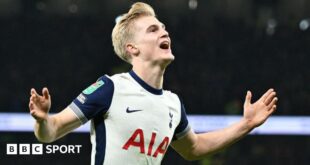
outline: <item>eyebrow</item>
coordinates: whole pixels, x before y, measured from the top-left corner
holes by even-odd
[[[152,28],[156,27],[157,29],[158,25],[157,24],[153,24],[151,25],[145,30],[148,31]],[[161,27],[164,29],[167,27],[163,24],[161,24]]]

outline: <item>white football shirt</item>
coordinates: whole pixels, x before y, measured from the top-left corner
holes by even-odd
[[[103,76],[97,80],[97,82],[93,84],[82,92],[69,106],[75,113],[82,123],[85,123],[91,119],[91,136],[92,148],[91,165],[133,165],[160,164],[166,151],[172,140],[177,140],[187,133],[190,129],[183,105],[177,95],[165,90],[153,88],[147,84],[132,71],[128,73],[117,74],[111,77]]]

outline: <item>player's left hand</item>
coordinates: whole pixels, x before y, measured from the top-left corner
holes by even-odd
[[[254,103],[252,104],[251,102],[252,94],[249,90],[247,93],[244,104],[244,111],[243,118],[247,121],[249,128],[253,129],[254,128],[259,126],[264,123],[267,119],[276,109],[276,104],[278,100],[277,96],[276,98],[276,91],[275,93],[274,89],[269,89],[261,98]]]

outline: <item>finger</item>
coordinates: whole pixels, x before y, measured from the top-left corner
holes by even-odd
[[[275,105],[273,105],[270,111],[268,111],[269,114],[267,115],[270,115],[276,111],[277,106]]]
[[[250,106],[252,97],[252,95],[251,91],[247,91],[247,92],[244,105],[246,107]]]
[[[48,90],[45,86],[42,91],[43,97],[48,100],[50,96],[50,95]]]
[[[272,101],[267,107],[268,111],[271,110],[272,110],[273,106],[276,105],[276,104],[278,100],[278,99],[276,96],[275,99],[274,97]]]
[[[36,100],[36,95],[34,94],[32,94],[30,98],[30,102],[31,101],[35,102]]]
[[[30,92],[30,96],[31,95],[35,93],[35,89],[33,88],[31,88]]]
[[[31,91],[31,95],[35,95],[38,96],[38,94],[34,88],[32,88]]]
[[[270,94],[271,93],[275,90],[271,88],[272,89],[270,89],[265,93],[264,94],[259,100],[265,102],[266,99]]]
[[[30,112],[33,108],[34,110],[34,106],[32,101],[29,102],[29,106]]]
[[[40,96],[33,87],[31,90],[31,94],[34,98],[34,101],[38,101],[38,100]]]
[[[276,92],[271,92],[266,99],[264,103],[267,105],[269,105],[276,95]]]
[[[30,101],[37,102],[38,102],[39,97],[35,94],[32,94],[30,98]]]

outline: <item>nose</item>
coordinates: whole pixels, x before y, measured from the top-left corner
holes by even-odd
[[[167,29],[163,29],[162,35],[161,38],[169,38],[169,33],[165,30]]]

